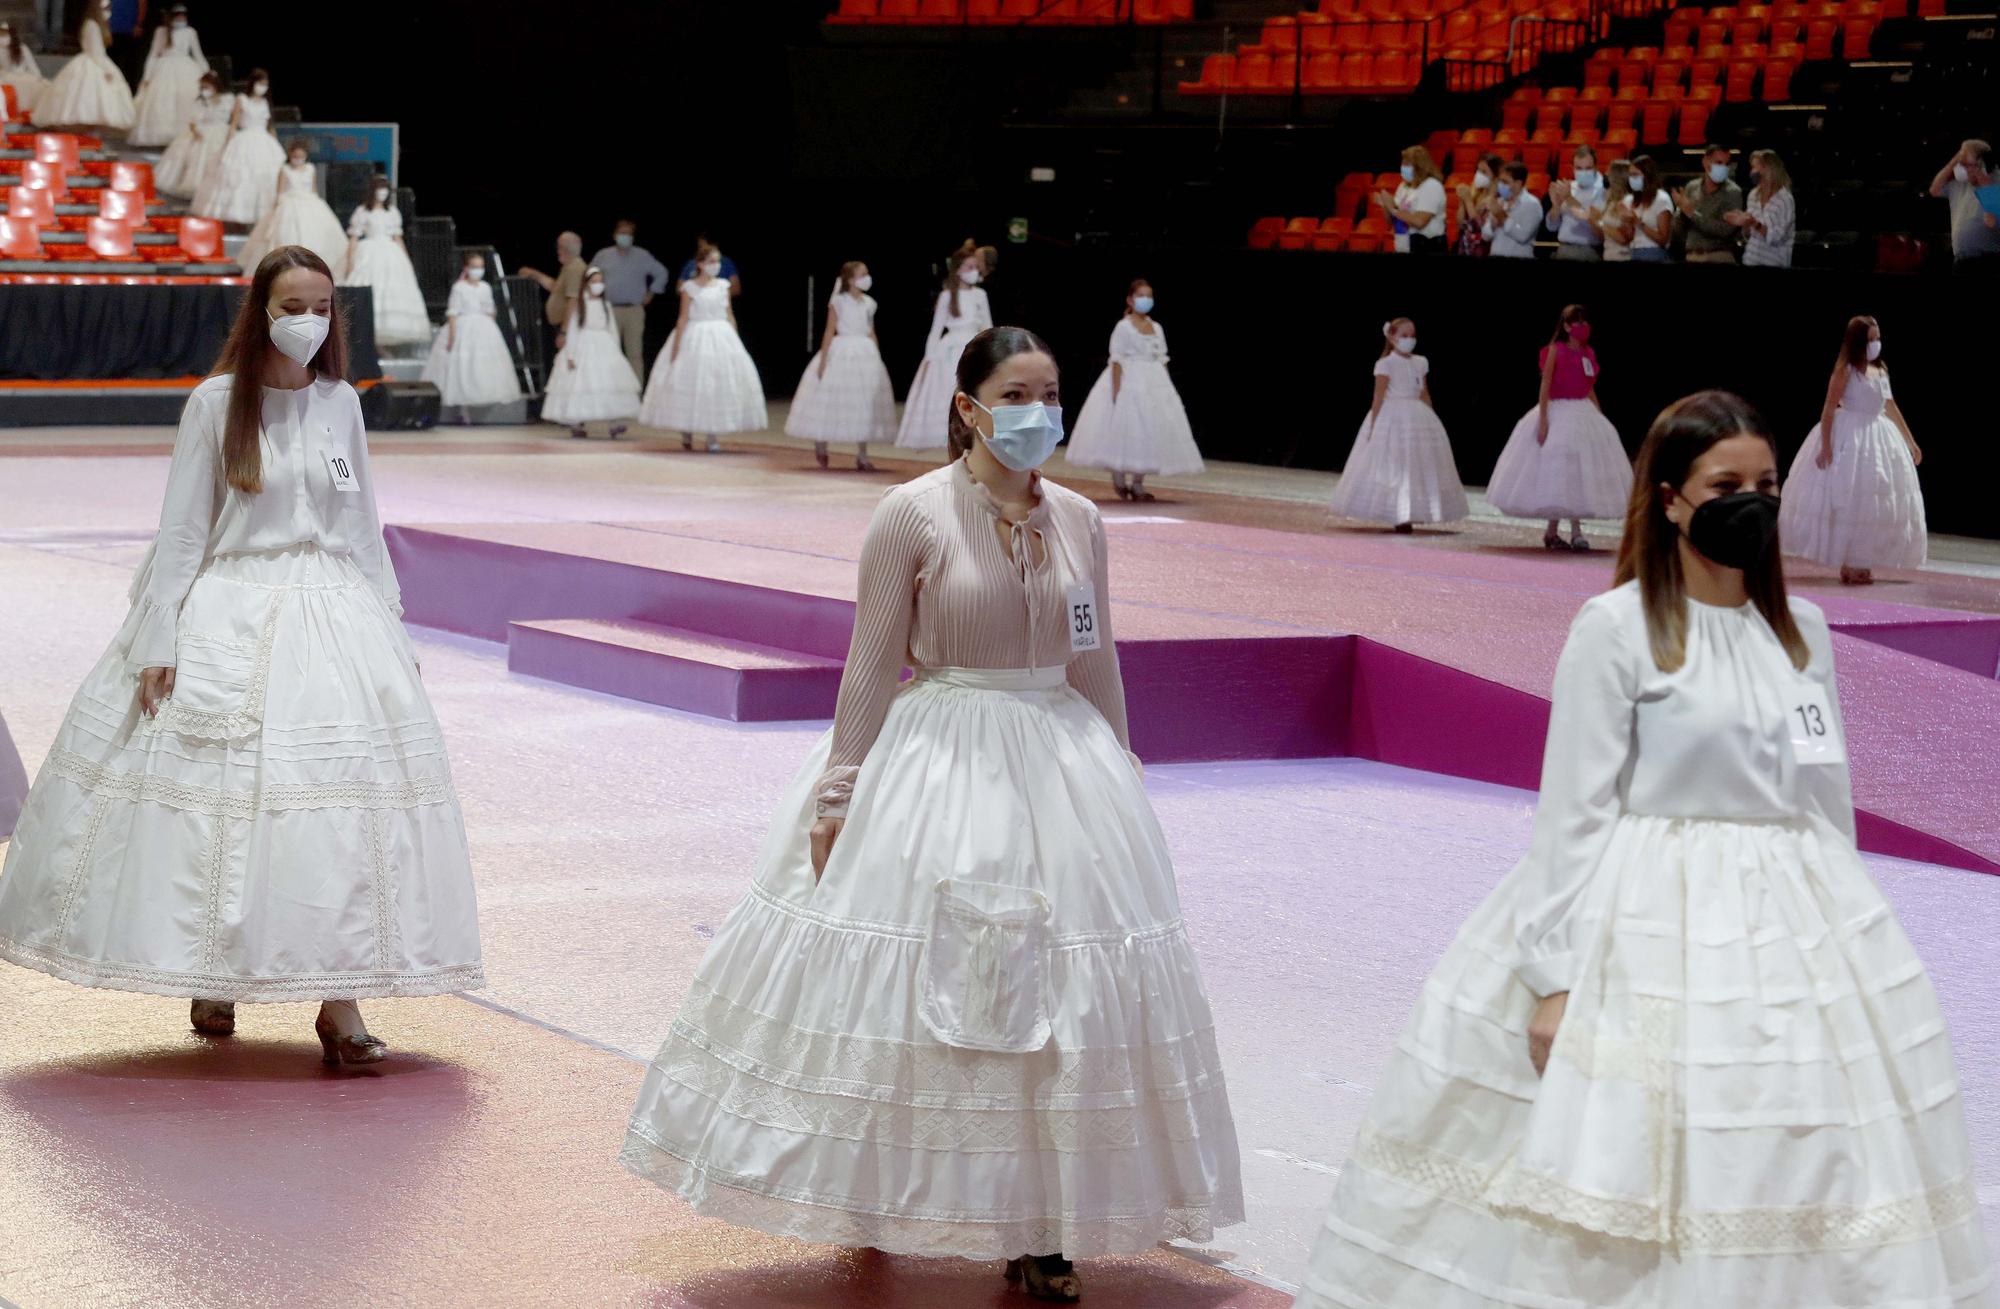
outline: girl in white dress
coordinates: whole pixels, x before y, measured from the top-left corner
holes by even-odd
[[[1540,353],[1541,381],[1538,402],[1517,424],[1496,463],[1486,495],[1490,505],[1511,517],[1545,520],[1545,549],[1586,551],[1591,548],[1581,526],[1584,518],[1611,519],[1623,516],[1631,494],[1632,468],[1615,427],[1605,417],[1594,393],[1600,371],[1594,350],[1588,343],[1591,332],[1584,306],[1572,304],[1563,310],[1551,341]],[[1566,546],[1558,531],[1562,518],[1571,519],[1572,537]]]
[[[288,161],[278,180],[276,204],[252,231],[236,257],[241,267],[254,268],[269,251],[283,245],[300,245],[310,249],[332,268],[343,268],[347,253],[347,235],[338,218],[318,193],[316,171],[308,159],[308,148],[297,140],[288,147]]]
[[[268,75],[260,68],[250,74],[248,94],[236,96],[228,128],[228,141],[207,172],[192,204],[195,213],[229,223],[254,226],[271,210],[276,200],[278,176],[286,161],[286,153],[270,130],[271,112]]]
[[[867,450],[868,442],[894,439],[897,419],[893,390],[873,327],[877,302],[868,294],[873,279],[865,263],[852,260],[842,266],[819,349],[800,378],[785,424],[786,435],[813,441],[819,467],[829,467],[829,442],[853,442],[857,445],[856,470],[875,471]]]
[[[403,239],[403,219],[386,176],[376,175],[369,200],[355,210],[348,224],[347,272],[341,280],[342,286],[371,288],[373,295],[373,319],[377,344],[392,346],[430,342],[432,331],[427,308]]]
[[[423,688],[377,511],[359,400],[350,386],[332,276],[312,252],[287,246],[259,266],[215,373],[191,395],[172,456],[158,538],[132,586],[132,608],[108,651],[82,684],[34,786],[0,878],[0,958],[79,984],[191,999],[196,1030],[222,1036],[234,1031],[234,1002],[324,1000],[316,1025],[327,1064],[373,1064],[388,1050],[362,1024],[356,998],[443,994],[484,984],[468,847],[439,726]]]
[[[124,132],[133,126],[135,114],[132,92],[123,75],[108,55],[110,8],[108,0],[98,0],[88,7],[79,31],[80,53],[68,61],[41,93],[36,107],[35,121],[38,126],[86,130]]]
[[[1108,363],[1088,395],[1067,445],[1066,458],[1069,465],[1109,469],[1117,494],[1128,500],[1153,501],[1156,497],[1144,487],[1147,475],[1199,474],[1204,468],[1183,404],[1167,370],[1168,350],[1163,327],[1150,317],[1155,301],[1152,285],[1140,278],[1129,286],[1125,313],[1111,332]]]
[[[1886,366],[1880,362],[1881,332],[1874,318],[1860,315],[1849,321],[1819,421],[1795,458],[1784,486],[1783,530],[1792,552],[1826,566],[1838,567],[1843,584],[1871,584],[1875,567],[1919,568],[1926,562],[1928,541],[1925,507],[1916,469],[1923,457],[1893,396]]]
[[[994,325],[987,293],[979,284],[990,276],[998,258],[991,247],[975,247],[970,238],[947,259],[944,287],[937,299],[923,360],[907,396],[896,439],[897,446],[907,449],[939,449],[946,445],[957,363],[966,345],[978,333]]]
[[[1006,1274],[1043,1299],[1075,1300],[1079,1282],[1066,1257],[1142,1252],[1171,1237],[1202,1241],[1242,1216],[1237,1146],[1209,1007],[1179,907],[1170,857],[1127,742],[1124,694],[1110,625],[1106,533],[1091,502],[1035,473],[1061,439],[1057,367],[1034,334],[1005,326],[981,335],[962,353],[948,435],[954,461],[884,495],[862,545],[855,627],[833,726],[794,781],[763,847],[753,885],[718,931],[641,1089],[623,1162],[707,1214],[776,1234],[905,1254],[1010,1260]]]
[[[1392,524],[1399,533],[1411,533],[1414,522],[1452,522],[1468,516],[1469,508],[1447,434],[1430,403],[1428,359],[1415,353],[1415,328],[1411,319],[1399,318],[1383,325],[1384,349],[1375,366],[1374,398],[1369,415],[1363,422],[1332,498],[1332,510],[1343,517]]]
[[[135,102],[135,121],[126,143],[137,146],[156,147],[167,145],[185,123],[186,117],[196,98],[201,78],[210,69],[196,32],[189,24],[187,5],[172,5],[166,22],[156,29]]]
[[[196,96],[187,113],[181,131],[168,146],[155,170],[155,186],[164,195],[192,198],[228,144],[236,97],[228,93],[221,77],[211,72],[201,76]],[[327,261],[334,267],[339,261]]]
[[[680,316],[667,348],[656,359],[638,418],[644,426],[682,431],[684,448],[692,449],[694,433],[705,433],[707,451],[719,451],[718,434],[765,430],[769,416],[756,365],[743,345],[734,320],[731,283],[721,278],[721,252],[705,242],[697,250],[697,277],[680,284]]]
[[[25,45],[9,24],[0,21],[0,85],[14,88],[16,108],[25,117],[32,119],[34,110],[47,84],[34,55]]]
[[[621,348],[617,325],[606,297],[606,285],[601,270],[592,266],[574,303],[562,346],[552,366],[540,415],[546,421],[567,425],[573,438],[587,438],[586,424],[595,420],[610,420],[609,436],[615,440],[627,430],[625,420],[638,416],[641,398],[638,381]]]
[[[1777,451],[1761,418],[1737,397],[1707,391],[1670,406],[1647,435],[1613,590],[1584,604],[1557,665],[1539,805],[1527,857],[1471,916],[1429,979],[1380,1080],[1311,1258],[1300,1309],[1668,1309],[1957,1309],[1994,1304],[1951,1044],[1929,978],[1855,848],[1853,811],[1828,626],[1817,606],[1787,598],[1778,555]]]
[[[443,405],[467,409],[520,401],[523,395],[511,352],[495,320],[495,303],[483,256],[474,250],[463,257],[461,275],[450,291],[444,327],[438,332],[421,378],[438,386]]]

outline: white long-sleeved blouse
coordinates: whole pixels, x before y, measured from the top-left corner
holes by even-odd
[[[345,381],[323,379],[295,392],[264,387],[261,451],[263,490],[252,496],[227,485],[222,451],[225,420],[233,377],[213,376],[196,388],[184,411],[170,465],[159,531],[133,599],[142,612],[127,659],[130,670],[175,666],[179,608],[204,564],[216,556],[271,551],[303,544],[350,555],[373,583],[392,613],[402,614],[399,587],[383,539],[358,395]],[[352,470],[353,489],[339,489],[326,459],[329,453],[347,460]]]
[[[1577,960],[1571,929],[1586,888],[1595,877],[1618,821],[1628,816],[1743,821],[1822,821],[1852,844],[1855,828],[1847,764],[1800,764],[1794,753],[1789,725],[1804,686],[1821,690],[1843,743],[1828,626],[1819,607],[1793,598],[1791,611],[1811,654],[1807,668],[1799,670],[1754,604],[1731,610],[1690,601],[1685,661],[1680,669],[1663,673],[1653,659],[1637,582],[1590,599],[1575,619],[1556,670],[1540,795],[1528,855],[1516,873],[1517,974],[1538,997],[1569,990]]]

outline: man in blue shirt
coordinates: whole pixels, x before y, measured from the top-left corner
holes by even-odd
[[[1602,176],[1597,170],[1597,160],[1593,149],[1587,145],[1577,147],[1573,157],[1574,182],[1558,181],[1551,186],[1546,222],[1548,229],[1557,232],[1558,245],[1555,256],[1559,259],[1594,261],[1601,259],[1603,238],[1591,222],[1591,217],[1608,203]]]
[[[721,266],[720,276],[730,284],[732,298],[741,294],[741,283],[737,268],[730,256],[724,253],[721,257]],[[691,256],[684,264],[676,281],[677,291],[680,284],[691,280],[697,275],[697,260]],[[700,233],[697,239],[697,246],[708,240],[706,233]]]
[[[635,245],[636,225],[631,219],[619,220],[614,229],[614,244],[599,251],[590,263],[602,271],[606,285],[606,299],[610,302],[625,354],[642,385],[646,380],[644,353],[646,310],[656,294],[667,289],[668,270],[648,251]]]

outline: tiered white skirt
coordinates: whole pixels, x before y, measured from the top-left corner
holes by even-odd
[[[321,258],[336,278],[342,276],[347,258],[348,237],[344,227],[329,206],[315,193],[296,189],[287,191],[278,197],[273,208],[254,228],[237,254],[237,261],[246,273],[253,273],[263,258],[276,248],[289,245],[303,246]]]
[[[390,237],[376,237],[354,241],[351,266],[340,280],[342,286],[371,288],[376,342],[381,345],[401,345],[431,342],[433,326],[406,247]]]
[[[187,198],[195,195],[227,144],[230,133],[225,124],[206,124],[198,138],[191,126],[183,125],[163,154],[155,170],[155,186],[162,194]]]
[[[581,425],[590,421],[635,419],[639,413],[641,398],[639,383],[614,331],[578,328],[573,319],[567,330],[566,344],[552,365],[541,410],[542,420],[569,425]]]
[[[1538,442],[1539,410],[1532,407],[1516,425],[1497,462],[1486,493],[1489,504],[1507,516],[1539,520],[1575,518],[1624,519],[1632,490],[1633,470],[1616,430],[1591,399],[1550,400],[1548,441]]]
[[[0,877],[0,958],[77,983],[153,994],[250,1001],[430,995],[483,985],[474,891],[464,830],[441,736],[401,624],[350,558],[303,546],[271,553],[217,557],[204,566],[179,613],[175,693],[155,719],[142,716],[126,660],[145,611],[136,605],[107,653],[84,681],[34,785]]]
[[[135,114],[133,94],[123,75],[107,57],[80,54],[70,59],[42,90],[35,105],[34,120],[38,127],[125,131],[133,126]]]
[[[691,433],[716,434],[764,430],[770,424],[759,374],[735,327],[723,319],[687,323],[682,327],[678,358],[674,358],[672,345],[658,353],[645,393],[639,417],[645,426]]]
[[[1819,825],[1627,816],[1619,820],[1599,872],[1584,890],[1576,939],[1579,972],[1543,1079],[1528,1062],[1526,1031],[1536,1001],[1510,970],[1516,905],[1511,877],[1474,914],[1431,976],[1382,1078],[1313,1254],[1300,1306],[1430,1309],[1773,1309],[1952,1309],[1993,1303],[1952,1051],[1930,982],[1899,924],[1846,839]]]
[[[421,377],[438,386],[443,405],[473,407],[503,404],[522,399],[523,392],[507,342],[494,319],[484,314],[465,314],[455,319],[456,341],[448,347],[454,328],[450,325],[439,329]]]
[[[926,349],[925,359],[906,397],[895,444],[904,449],[942,449],[947,446],[950,403],[957,390],[956,371],[965,348],[979,332],[970,328],[955,328],[946,332]]]
[[[1387,397],[1372,422],[1364,419],[1333,495],[1330,507],[1341,517],[1380,523],[1450,522],[1465,518],[1470,510],[1447,433],[1431,407],[1418,398]]]
[[[1039,674],[944,669],[923,673],[898,695],[856,781],[849,816],[817,887],[808,850],[815,785],[830,752],[823,739],[787,792],[748,893],[719,930],[639,1095],[622,1161],[707,1214],[777,1234],[909,1254],[994,1258],[1060,1251],[1073,1256],[1142,1251],[1167,1238],[1203,1239],[1242,1216],[1237,1147],[1208,1004],[1183,924],[1165,844],[1134,766],[1099,713],[1053,670]]]
[[[1142,475],[1185,475],[1203,472],[1204,466],[1182,401],[1163,363],[1143,361],[1124,363],[1117,397],[1113,398],[1110,368],[1106,367],[1089,393],[1069,439],[1065,457],[1070,464]]]
[[[228,139],[203,178],[192,204],[194,213],[229,223],[255,225],[270,211],[276,202],[277,178],[286,161],[286,152],[273,134],[263,128],[231,131],[226,126],[216,129],[228,133]]]
[[[184,56],[159,60],[134,99],[134,121],[126,144],[144,147],[160,147],[168,144],[185,124],[197,104],[201,75],[209,69]]]
[[[1927,561],[1927,518],[1917,469],[1899,430],[1885,414],[1866,420],[1844,409],[1835,411],[1832,464],[1824,470],[1816,465],[1822,431],[1816,424],[1796,458],[1782,487],[1780,537],[1785,551],[1831,567],[1873,568],[1878,567],[1919,568]]]
[[[814,355],[801,377],[786,420],[785,433],[795,438],[829,442],[888,442],[896,436],[897,414],[891,381],[874,339],[860,335],[836,335],[823,353]],[[825,377],[818,375],[823,358],[825,362]]]

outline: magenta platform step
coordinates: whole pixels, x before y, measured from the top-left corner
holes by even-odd
[[[832,718],[841,675],[842,661],[633,620],[554,619],[508,623],[508,669],[595,691],[735,721],[781,721]]]

